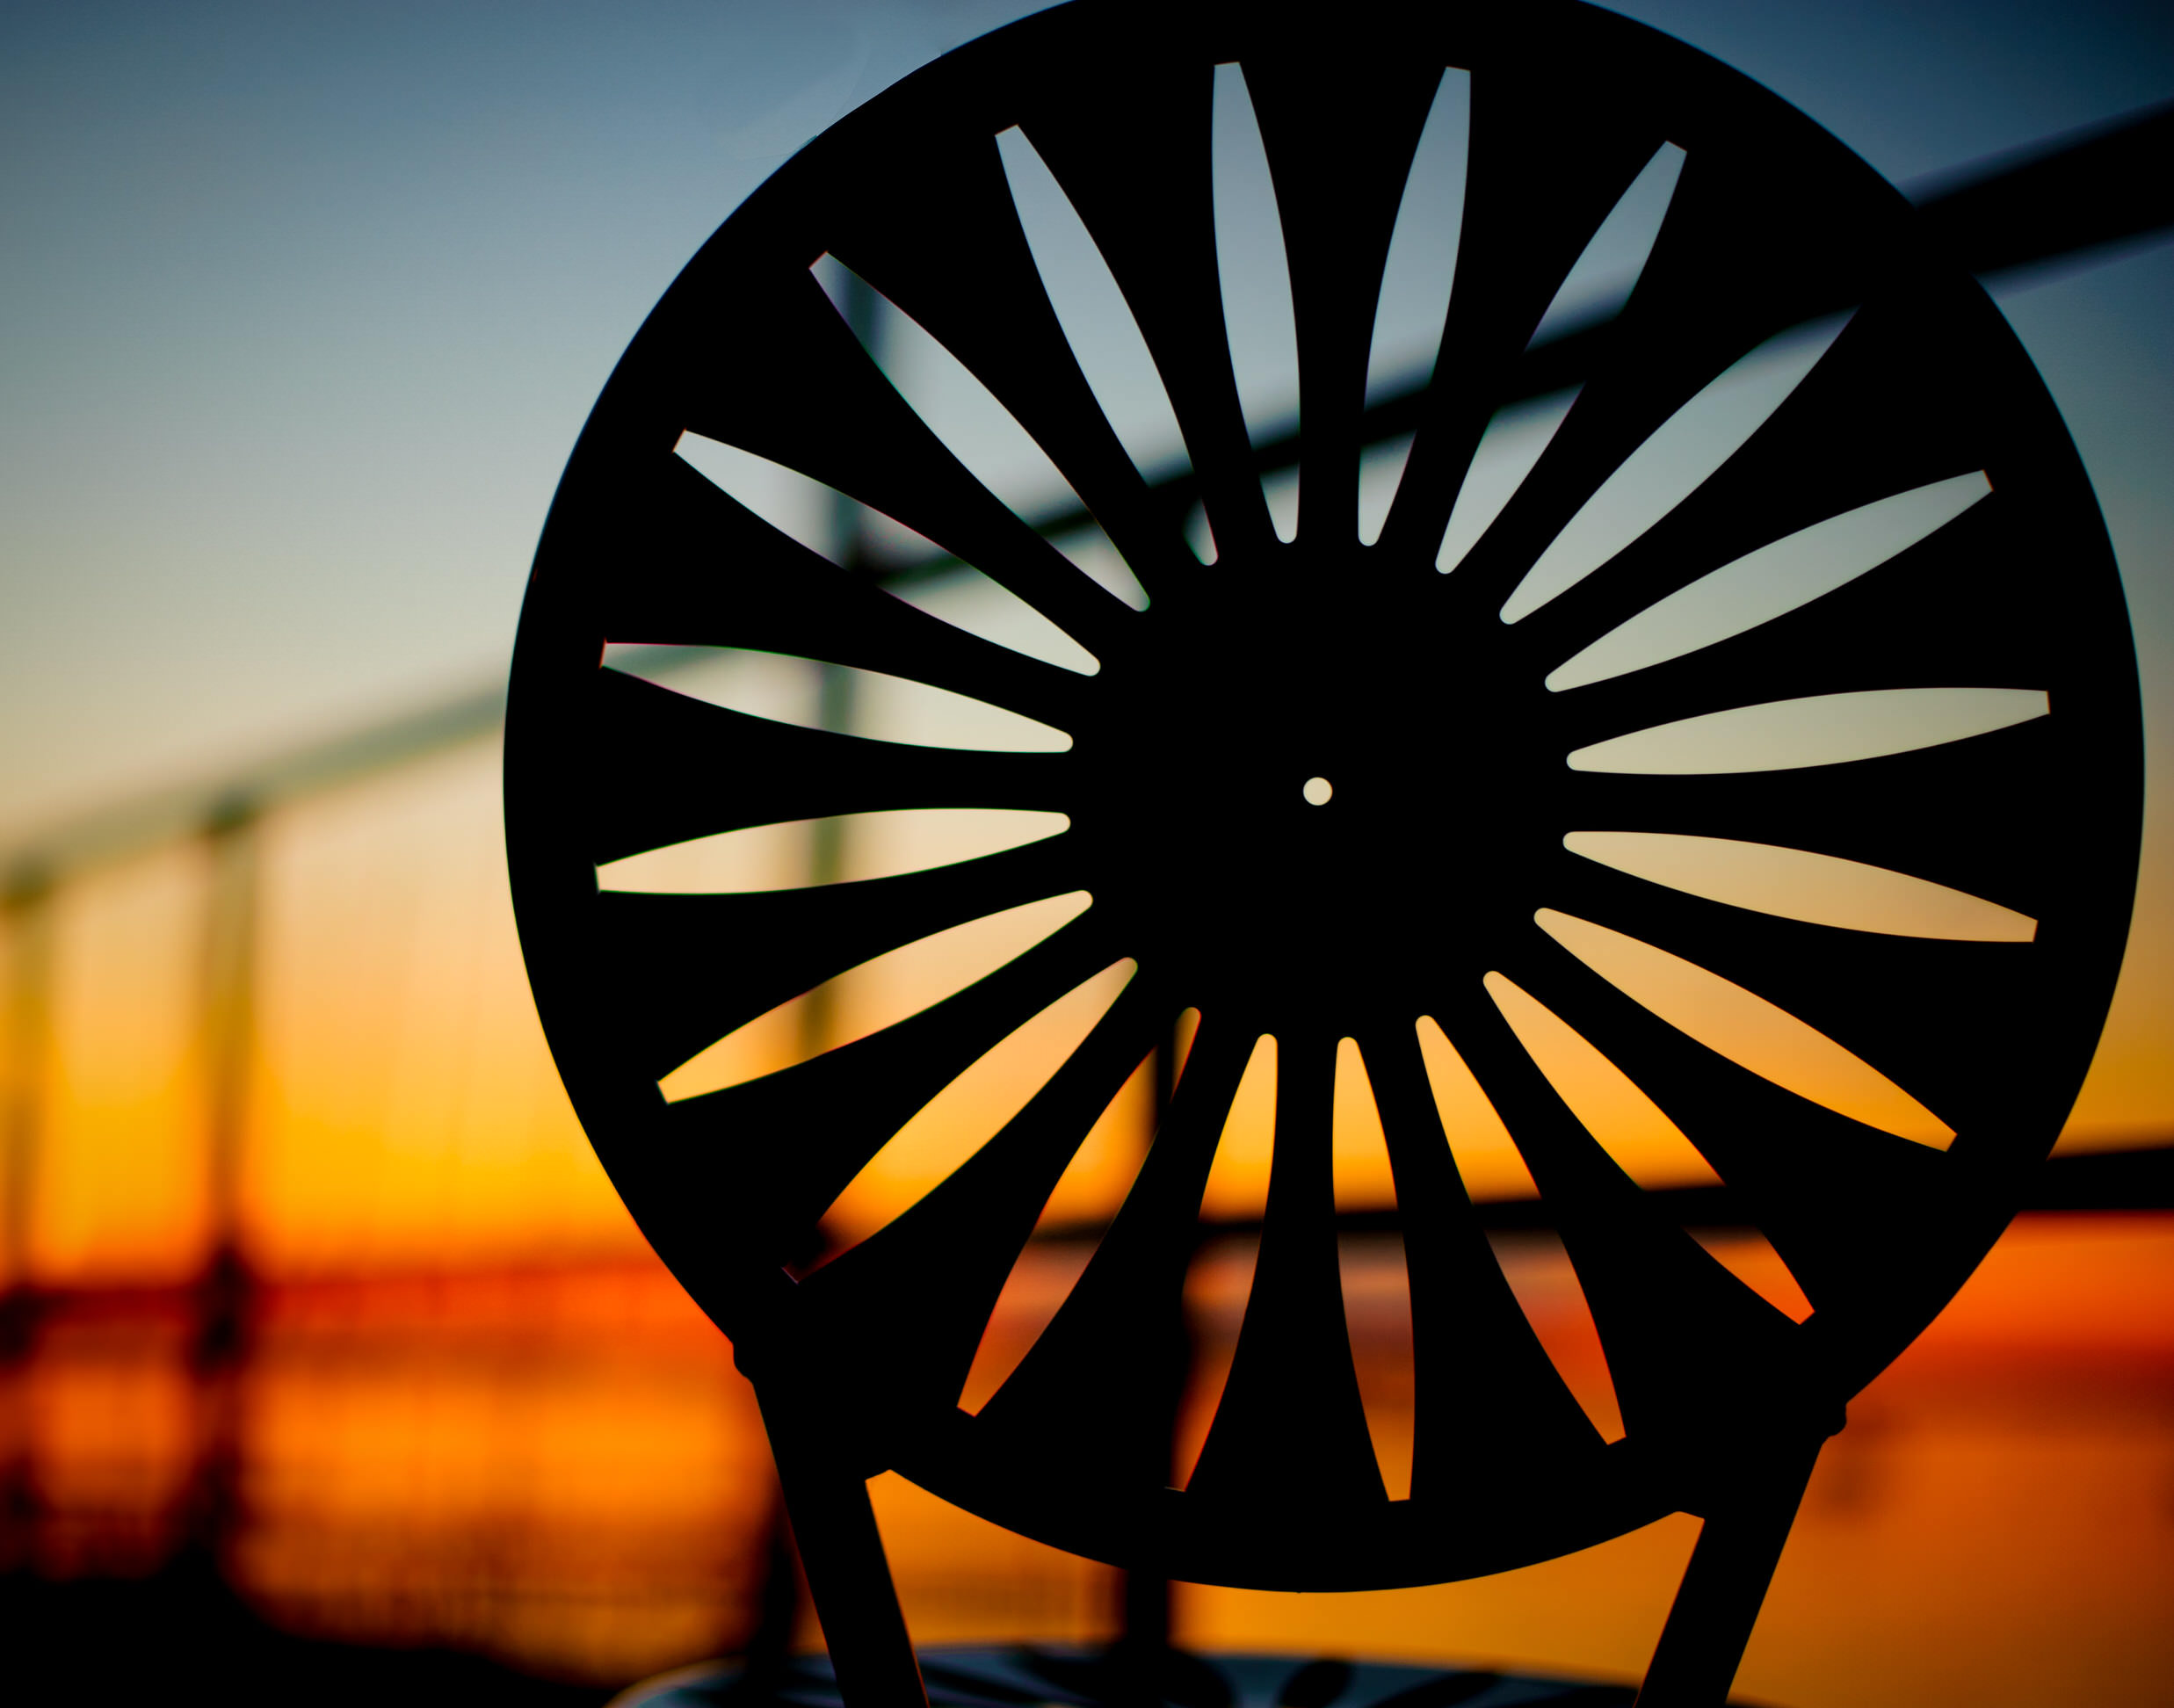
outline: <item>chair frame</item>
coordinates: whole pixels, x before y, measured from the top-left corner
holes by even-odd
[[[1076,0],[949,54],[834,126],[747,201],[690,264],[634,340],[581,436],[544,532],[515,654],[505,760],[510,872],[533,987],[562,1073],[590,1136],[645,1234],[727,1335],[756,1388],[842,1690],[856,1708],[924,1699],[865,1485],[887,1467],[1014,1530],[1144,1573],[1260,1587],[1344,1589],[1447,1581],[1549,1558],[1683,1509],[1706,1520],[1640,1701],[1692,1708],[1725,1697],[1820,1446],[1853,1395],[1935,1315],[2012,1215],[2087,1067],[2120,961],[2141,814],[2135,669],[2112,554],[2075,450],[2013,334],[1894,192],[1824,132],[1749,80],[1639,25],[1554,0],[1501,13],[1384,7],[1289,33],[1243,9]],[[1930,1150],[1824,1109],[1690,1042],[1534,930],[1547,889],[1757,989],[1765,968],[1811,1023],[1924,1092],[1957,1136]],[[1563,850],[1583,822],[1681,827],[1900,870],[2030,912],[2031,944],[1883,943],[1682,899]],[[1878,572],[1701,653],[1566,695],[1544,690],[1541,670],[1705,573],[1829,515],[1971,467],[1997,495]],[[1565,751],[1718,706],[1986,679],[2047,693],[2059,713],[1943,746],[1778,777],[1641,779],[1565,768]],[[1660,242],[1564,428],[1453,575],[1430,572],[1463,474],[1564,271],[1661,141],[1689,161]],[[670,454],[687,430],[767,456],[910,524],[1053,619],[1104,662],[1087,684],[947,630],[776,532]],[[1104,596],[978,485],[888,385],[807,270],[830,253],[950,346],[1049,451],[1155,601],[1145,618]],[[1059,808],[1070,831],[966,866],[784,898],[639,896],[598,886],[601,865],[688,837],[847,811],[947,804]],[[736,646],[914,676],[1054,722],[1076,742],[1064,756],[945,754],[762,724],[598,665],[606,641]],[[1220,324],[1207,137],[1213,68],[1237,62],[1251,91],[1285,229],[1307,413],[1297,538],[1273,530]],[[967,916],[1078,887],[1095,906],[999,973],[891,1030],[730,1092],[668,1104],[657,1081],[718,1036],[888,946]],[[1456,282],[1405,476],[1375,546],[1353,545],[1372,315],[1405,177],[1446,67],[1472,72],[1473,138]],[[1095,407],[1010,204],[995,134],[1016,123],[1051,166],[1120,281],[1170,390],[1221,555],[1210,573]],[[976,1159],[864,1245],[796,1280],[790,1256],[859,1166],[949,1075],[1055,995],[1126,956],[1140,971],[1077,1053]],[[1674,1228],[1578,1122],[1480,987],[1494,967],[1624,1060],[1803,1280],[1815,1315],[1791,1323]],[[1419,1409],[1412,1499],[1388,1502],[1367,1451],[1340,1306],[1326,1138],[1337,1040],[1358,1039],[1387,1129],[1415,1311]],[[1604,1444],[1570,1401],[1496,1268],[1433,1106],[1410,1026],[1436,1015],[1521,1147],[1593,1306],[1628,1433]],[[1701,490],[1581,584],[1515,626],[1494,614],[1597,484],[1713,377],[1765,341],[1837,308],[1854,312],[1829,358]],[[1207,1017],[1127,1201],[1029,1363],[975,1416],[955,1403],[983,1323],[1073,1146],[1186,1005]],[[1187,1487],[1166,1486],[1191,1227],[1231,1091],[1258,1036],[1279,1039],[1278,1141],[1252,1295],[1222,1407]],[[1483,832],[1415,862],[1409,741],[1380,733],[1421,717],[1486,733],[1460,750]],[[1267,836],[1307,875],[1308,930],[1259,946],[1281,871],[1179,886],[1135,846],[1143,823],[1183,863]],[[1256,661],[1308,648],[1331,691],[1295,709]],[[1457,1467],[1487,1457],[1516,1468],[1505,1493],[1457,1487]],[[1418,896],[1444,921],[1423,952],[1396,923]],[[1336,772],[1337,807],[1302,805],[1296,779]],[[727,753],[731,790],[686,786]]]

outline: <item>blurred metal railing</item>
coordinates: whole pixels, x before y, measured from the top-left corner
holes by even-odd
[[[243,1160],[245,1089],[257,1016],[262,831],[269,815],[492,735],[504,721],[505,690],[496,683],[279,751],[219,774],[138,795],[26,839],[0,854],[0,926],[10,947],[0,1003],[0,1376],[22,1370],[48,1299],[29,1275],[40,1147],[47,1125],[40,1062],[52,1048],[55,897],[86,874],[167,847],[199,843],[210,870],[198,933],[197,1025],[211,1233],[207,1263],[194,1288],[193,1372],[203,1398],[188,1525],[199,1548],[213,1552],[231,1523],[236,1473],[236,1372],[245,1357],[252,1274],[236,1208]],[[2174,105],[2160,106],[1918,185],[1915,198],[1960,262],[1989,280],[2098,263],[2174,231]],[[2058,1160],[2046,1169],[2033,1206],[2046,1209],[2174,1208],[2174,1147]],[[1512,399],[1546,395],[1577,383],[1605,350],[1611,322],[1578,324],[1527,351]],[[952,559],[880,559],[847,504],[832,521],[851,566],[894,583],[939,576],[959,567]],[[19,1440],[0,1448],[0,1569],[14,1564],[34,1501]],[[1366,411],[1366,441],[1383,444],[1413,430],[1429,378],[1423,372]],[[1722,1225],[1736,1219],[1724,1187],[1663,1193],[1685,1225]],[[1544,1226],[1538,1205],[1496,1202],[1480,1206],[1489,1227],[1507,1231]],[[1256,446],[1264,474],[1295,467],[1301,446],[1295,426]],[[1195,503],[1189,471],[1152,480],[1178,524]],[[850,722],[850,677],[826,670],[822,698],[826,721]],[[1060,536],[1092,520],[1082,509],[1062,507],[1030,518],[1043,533]],[[818,838],[810,856],[816,876],[836,875],[842,855],[836,841]],[[1237,1220],[1203,1222],[1203,1237],[1243,1236],[1257,1227]],[[1098,1225],[1045,1228],[1045,1241],[1092,1238]],[[1387,1220],[1362,1213],[1342,1218],[1346,1231],[1364,1234]],[[660,649],[655,664],[669,669],[675,655]],[[823,1017],[810,1012],[806,1026],[819,1034]]]
[[[257,836],[266,814],[491,734],[504,718],[505,689],[495,683],[280,751],[226,772],[133,797],[25,839],[0,856],[0,916],[13,943],[4,1011],[11,1070],[0,1091],[0,1178],[7,1206],[0,1224],[0,1256],[11,1278],[21,1274],[39,1123],[35,1075],[24,1066],[44,1047],[54,968],[47,915],[56,890],[91,871],[196,837],[213,851],[214,873],[203,932],[205,1017],[214,1205],[229,1204],[239,1138],[234,1077],[251,1018]],[[2174,232],[2174,103],[2164,104],[1919,183],[1913,196],[1960,262],[1991,282],[2100,263]],[[1527,351],[1511,402],[1548,394],[1576,383],[1605,351],[1612,322],[1599,320],[1575,325]],[[1430,377],[1422,372],[1366,410],[1367,443],[1388,442],[1412,430]],[[955,559],[882,559],[843,516],[851,562],[890,583],[939,576],[958,567]],[[2063,1170],[2062,1178],[2094,1179],[2123,1202],[2168,1198],[2163,1175],[2136,1166]],[[1264,474],[1296,467],[1301,444],[1295,425],[1256,446]],[[1179,518],[1194,502],[1189,470],[1152,480]],[[1064,506],[1030,518],[1045,534],[1062,535],[1092,520],[1083,510]],[[2047,1189],[2066,1207],[2081,1207],[2077,1186]],[[837,850],[817,847],[815,858],[835,865]],[[656,665],[669,669],[674,657],[660,649]]]

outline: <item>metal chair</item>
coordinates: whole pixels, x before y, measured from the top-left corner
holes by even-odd
[[[1940,1309],[2011,1217],[2080,1085],[2115,981],[2134,882],[2141,801],[2138,690],[2115,565],[2078,459],[2026,356],[1980,288],[1924,236],[1906,200],[1815,124],[1743,76],[1661,34],[1582,5],[1340,8],[1294,25],[1278,10],[1078,0],[950,53],[843,119],[786,164],[704,245],[636,336],[580,436],[541,539],[515,651],[505,761],[510,872],[537,1004],[583,1125],[645,1234],[727,1335],[757,1389],[839,1689],[853,1708],[924,1696],[865,1487],[884,1468],[1028,1537],[1133,1569],[1235,1586],[1321,1590],[1440,1582],[1554,1557],[1682,1510],[1705,1524],[1639,1701],[1712,1704],[1725,1697],[1817,1451],[1850,1400]],[[984,806],[1064,812],[1062,835],[949,868],[800,891],[664,897],[598,887],[599,864],[736,829],[892,807]],[[1296,537],[1273,526],[1223,327],[1208,147],[1214,68],[1237,63],[1258,118],[1289,263],[1302,412]],[[799,470],[904,523],[1033,606],[1099,662],[1086,677],[957,630],[787,539],[673,455],[688,430]],[[809,271],[831,255],[954,353],[1049,453],[1151,600],[1138,612],[1084,575],[973,477],[892,387]],[[791,727],[721,709],[598,664],[606,641],[744,648],[946,687],[1066,731],[1063,753],[959,752]],[[668,1103],[658,1081],[739,1025],[902,943],[1016,904],[1084,889],[1092,906],[1003,969],[902,1022],[742,1086]],[[797,1281],[786,1267],[829,1205],[916,1110],[1043,1006],[1122,959],[1138,970],[1088,1038],[995,1139],[882,1230]],[[1389,1499],[1368,1442],[1341,1299],[1328,1127],[1339,1040],[1356,1039],[1386,1131],[1412,1306],[1417,1408],[1410,1496]],[[1604,1441],[1543,1351],[1493,1256],[1438,1118],[1414,1024],[1437,1022],[1513,1135],[1592,1306],[1626,1429]],[[1630,1076],[1702,1153],[1815,1307],[1795,1322],[1716,1263],[1582,1125],[1487,988],[1493,973],[1547,1008]],[[1054,1320],[978,1413],[958,1403],[983,1326],[1054,1186],[1098,1113],[1189,1008],[1199,1031],[1136,1179]],[[1763,426],[1684,501],[1575,584],[1503,615],[1542,552],[1641,443],[1762,341],[1830,313],[1847,324]],[[1567,945],[1562,916],[1627,933],[1760,995],[1908,1090],[1954,1133],[1944,1147],[1891,1134],[1752,1070],[1659,1016]],[[1171,1487],[1170,1436],[1186,1371],[1181,1298],[1217,1135],[1256,1039],[1278,1039],[1275,1151],[1253,1284],[1227,1386],[1190,1480]],[[1182,428],[1190,474],[1151,483],[1110,428],[1052,308],[1008,189],[997,136],[1017,126],[1064,189],[1125,294]],[[1843,927],[1634,876],[1564,845],[1583,830],[1750,843],[1936,884],[2036,923],[2004,942]],[[1887,561],[1567,686],[1565,661],[1786,538],[1881,500],[1982,470],[1990,493]],[[1394,410],[1367,409],[1368,339],[1406,174],[1446,67],[1470,73],[1470,154],[1453,286],[1431,376]],[[1956,689],[2045,695],[2044,713],[1960,736],[1924,722],[1865,754],[1612,770],[1603,742],[1741,708],[1783,706],[1760,729],[1878,704],[1924,711]],[[1666,222],[1620,316],[1563,350],[1528,346],[1567,269],[1663,142],[1685,151]],[[1526,479],[1449,574],[1436,558],[1465,476],[1496,409],[1573,358],[1584,387]],[[1414,437],[1378,540],[1359,538],[1361,452],[1391,431]],[[1213,529],[1214,561],[1188,548],[1183,519],[1196,498]]]

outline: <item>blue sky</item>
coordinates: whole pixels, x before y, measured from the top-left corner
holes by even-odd
[[[0,844],[150,786],[186,781],[493,677],[504,669],[533,539],[571,439],[628,335],[695,246],[798,142],[919,62],[1025,10],[1006,4],[214,5],[15,8],[0,18],[0,602],[12,648],[0,725]],[[1743,4],[1685,0],[1627,8],[1765,81],[1902,183],[2174,94],[2174,14],[2146,4]],[[2131,590],[2156,752],[2174,727],[2174,247],[2159,246],[2091,270],[2004,290],[2002,301],[2062,404],[2097,483]],[[2139,1048],[2168,1017],[2138,981],[2174,944],[2165,787],[2156,787],[2136,950],[2118,1027]]]

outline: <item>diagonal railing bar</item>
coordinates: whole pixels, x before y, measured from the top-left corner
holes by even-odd
[[[1954,253],[1982,278],[1994,278],[2056,261],[2084,264],[2110,257],[2091,252],[2161,239],[2174,227],[2174,100],[1947,172],[1916,181],[1909,192]]]
[[[498,683],[326,738],[301,744],[208,783],[199,781],[159,789],[64,823],[61,828],[18,845],[0,863],[0,890],[10,897],[37,893],[91,868],[107,865],[193,836],[225,820],[337,788],[495,732],[504,721],[505,686]]]

